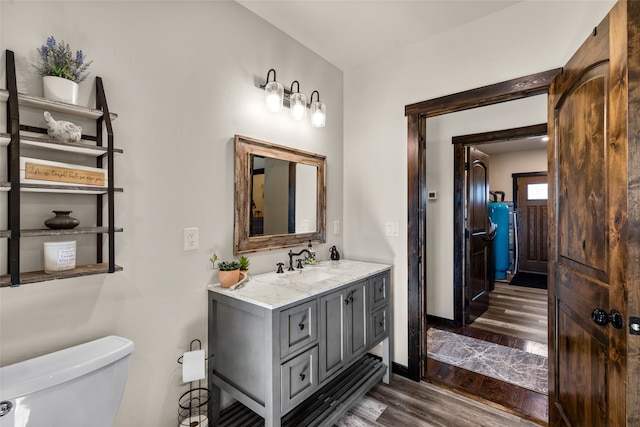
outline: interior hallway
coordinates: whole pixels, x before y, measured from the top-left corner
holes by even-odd
[[[434,327],[482,340],[521,350],[541,344],[547,344],[547,290],[513,286],[497,281],[495,290],[491,292],[489,309],[471,325],[460,327],[453,327],[443,322],[429,322],[429,327]],[[488,401],[492,404],[522,416],[541,425],[548,424],[548,396],[534,391],[504,382],[429,358],[427,362],[427,370],[429,381],[476,399]]]

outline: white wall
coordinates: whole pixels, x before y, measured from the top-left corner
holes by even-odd
[[[547,159],[547,150],[532,150],[508,152],[490,155],[490,166],[489,171],[491,191],[505,191],[505,201],[513,201],[513,181],[512,174],[516,173],[537,172],[546,172],[548,168]],[[482,150],[481,145],[478,149]]]
[[[110,108],[120,115],[114,123],[117,144],[125,153],[116,157],[116,185],[125,188],[116,198],[116,224],[125,230],[116,236],[116,262],[125,269],[120,273],[24,285],[0,290],[0,365],[5,365],[110,334],[125,336],[136,342],[128,382],[116,426],[145,426],[172,427],[176,425],[178,397],[188,388],[182,384],[177,360],[195,337],[206,343],[206,284],[213,278],[208,259],[215,250],[222,259],[232,258],[234,183],[233,135],[240,134],[327,155],[327,223],[342,219],[343,72],[232,1],[119,2],[80,1],[4,2],[0,3],[0,48],[14,50],[18,65],[19,91],[41,95],[41,82],[31,66],[36,50],[50,34],[67,42],[94,60],[90,76],[102,76]],[[286,85],[297,78],[306,94],[318,89],[328,108],[327,127],[319,129],[291,120],[287,111],[274,115],[265,111],[263,93],[255,84],[264,80],[270,67],[276,69],[278,79]],[[286,250],[250,254],[252,273],[271,271],[286,258]],[[200,250],[183,252],[182,244],[184,227],[199,227]],[[316,248],[319,259],[327,259],[330,245],[342,246],[342,235],[327,234],[327,243]],[[88,105],[95,103],[92,77],[80,87],[80,103]],[[6,258],[5,242],[1,242],[0,258]],[[41,207],[44,216],[52,209],[45,203]],[[0,74],[0,85],[5,86],[4,69]]]
[[[384,221],[397,221],[406,231],[407,219],[407,124],[404,114],[405,105],[562,66],[612,7],[615,1],[596,1],[522,2],[493,15],[408,47],[386,54],[375,60],[345,72],[345,111],[344,158],[348,160],[344,173],[344,222],[345,256],[350,258],[373,259],[393,264],[394,331],[395,335],[394,358],[397,363],[407,364],[407,240],[404,232],[398,237],[384,236]],[[443,286],[438,297],[428,296],[429,312],[449,318],[453,310],[450,279],[452,264],[443,258],[441,268],[427,284],[430,293],[433,286]],[[427,242],[428,258],[438,254],[452,254],[452,230]],[[437,149],[442,151],[442,169],[436,176],[443,183],[449,181],[447,166],[454,164],[450,140],[439,142]],[[450,225],[430,220],[429,226],[445,230]],[[487,130],[497,130],[491,121],[475,124]]]

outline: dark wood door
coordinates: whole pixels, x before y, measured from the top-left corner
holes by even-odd
[[[489,156],[472,147],[467,147],[467,162],[468,166],[467,177],[467,213],[466,234],[467,238],[465,292],[465,322],[470,323],[487,310],[489,302],[490,280],[489,262],[491,258],[490,253],[490,230],[488,206],[489,200]]]
[[[523,271],[541,273],[547,273],[548,243],[548,216],[547,212],[548,194],[547,173],[532,175],[515,175],[517,192],[518,232],[518,270]]]
[[[640,9],[632,2],[619,2],[570,60],[552,84],[549,91],[550,177],[549,229],[550,237],[549,277],[550,411],[550,426],[626,426],[627,343],[626,338],[627,301],[625,293],[627,282],[628,214],[627,210],[628,172],[627,112],[629,107],[627,69],[628,46],[627,41],[627,8],[636,10],[628,15],[636,23],[629,26],[636,34]],[[591,319],[595,308],[625,324],[615,326],[601,315],[602,326]],[[617,318],[614,309],[621,313]]]

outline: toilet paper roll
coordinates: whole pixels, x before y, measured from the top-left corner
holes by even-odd
[[[205,355],[204,350],[197,350],[183,353],[182,366],[183,383],[204,379],[205,377]]]
[[[180,424],[181,427],[183,426],[190,427],[208,427],[209,425],[208,418],[204,415],[195,415],[197,416],[193,416],[185,418]]]

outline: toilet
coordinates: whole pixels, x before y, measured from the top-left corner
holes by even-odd
[[[108,336],[96,340],[0,368],[0,427],[112,427],[123,393],[127,377],[130,356],[134,348],[133,341],[117,336]]]

